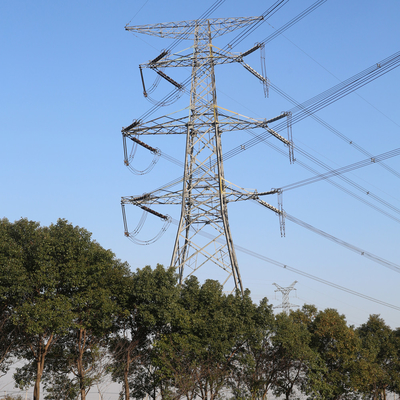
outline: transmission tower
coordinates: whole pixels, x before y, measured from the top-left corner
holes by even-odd
[[[186,91],[190,98],[190,103],[184,116],[166,115],[149,121],[135,120],[128,126],[122,129],[126,165],[130,165],[131,159],[127,147],[128,138],[135,146],[140,145],[152,152],[156,159],[160,152],[141,141],[137,137],[148,135],[167,135],[174,134],[186,136],[185,155],[183,177],[181,181],[182,190],[171,190],[171,184],[139,196],[122,197],[121,203],[123,211],[125,235],[135,239],[145,218],[143,218],[135,230],[129,233],[124,206],[128,204],[133,204],[165,221],[164,230],[171,220],[170,216],[159,213],[149,206],[170,204],[181,205],[181,212],[176,237],[172,252],[171,266],[177,267],[181,281],[207,263],[220,268],[227,273],[224,284],[233,277],[234,288],[244,291],[228,219],[227,203],[253,199],[282,216],[284,212],[261,200],[259,196],[276,193],[276,190],[260,193],[243,189],[226,180],[224,174],[221,138],[223,132],[261,128],[289,147],[289,157],[292,162],[293,154],[291,131],[288,124],[288,140],[272,129],[267,124],[287,117],[290,122],[290,113],[284,113],[268,120],[258,120],[243,116],[218,106],[214,67],[221,64],[240,63],[266,86],[268,82],[265,76],[260,74],[244,62],[244,57],[258,49],[262,49],[264,45],[258,44],[244,53],[232,53],[228,45],[227,49],[216,48],[212,42],[214,38],[255,23],[263,17],[243,18],[210,19],[125,27],[127,31],[166,38],[193,41],[192,52],[186,55],[169,53],[166,49],[154,59],[139,66],[142,79],[144,96],[148,95],[143,78],[142,69],[149,68],[176,87],[172,97]],[[191,67],[190,91],[186,88],[186,84],[180,84],[163,72],[167,67]]]
[[[282,308],[285,313],[288,314],[291,307],[298,307],[298,305],[292,304],[289,301],[289,295],[292,290],[297,290],[293,288],[297,282],[298,281],[294,281],[289,287],[284,288],[279,285],[275,283],[272,284],[277,287],[277,291],[276,289],[275,292],[279,292],[278,291],[282,293],[282,302],[280,305],[273,307],[276,308]]]

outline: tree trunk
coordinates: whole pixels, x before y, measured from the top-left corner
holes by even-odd
[[[85,388],[82,383],[82,381],[80,385],[80,390],[81,400],[85,400],[86,398],[86,392]]]
[[[77,332],[77,337],[78,341],[77,346],[78,352],[78,356],[76,361],[77,373],[80,389],[81,400],[86,400],[86,388],[84,383],[86,372],[84,368],[83,357],[84,352],[86,347],[86,330],[81,328]]]
[[[126,363],[124,370],[124,384],[125,396],[125,400],[129,400],[130,393],[129,388],[128,376],[129,372],[130,360],[130,352],[128,348]]]
[[[266,400],[267,398],[268,390],[267,390],[263,392],[262,396],[262,400]]]
[[[33,400],[40,400],[40,385],[43,372],[44,368],[45,358],[48,352],[50,346],[53,340],[53,334],[51,334],[46,344],[43,347],[42,337],[39,338],[39,348],[35,356],[37,364],[37,369],[36,378],[33,395]],[[34,354],[36,353],[33,350],[33,346],[31,344],[30,346]]]
[[[40,398],[40,388],[41,378],[43,373],[45,357],[45,354],[40,354],[37,361],[37,371],[36,378],[33,395],[33,400],[39,400]]]
[[[33,400],[39,400],[40,398],[40,385],[42,373],[39,372],[39,364],[38,362],[37,374],[34,389],[33,396]]]

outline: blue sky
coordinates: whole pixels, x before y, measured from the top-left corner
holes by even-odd
[[[124,165],[120,130],[152,107],[142,95],[138,65],[156,57],[172,41],[134,35],[123,30],[126,24],[138,25],[198,18],[213,2],[154,1],[36,1],[4,0],[0,6],[1,52],[1,77],[0,216],[12,221],[24,217],[47,225],[62,217],[93,232],[93,238],[136,269],[146,265],[169,264],[176,227],[172,224],[161,240],[150,246],[136,246],[124,237],[120,203],[120,197],[149,191],[181,175],[180,168],[161,159],[150,174],[142,176],[133,175]],[[399,0],[375,1],[329,1],[265,47],[268,79],[300,103],[399,51],[400,26],[398,20],[400,5]],[[286,221],[286,238],[280,238],[278,217],[252,203],[229,205],[229,217],[234,241],[241,246],[303,271],[396,306],[400,305],[399,274]],[[400,264],[399,224],[323,181],[284,193],[284,208],[290,214],[314,226],[392,262]],[[371,153],[376,155],[400,147],[399,87],[400,69],[394,70],[319,112],[318,116]],[[276,305],[274,281],[284,288],[296,280],[297,296],[290,296],[293,304],[311,303],[322,309],[332,307],[345,314],[350,324],[358,325],[366,321],[369,314],[380,314],[391,327],[400,326],[399,312],[345,293],[238,252],[243,284],[250,288],[256,301],[266,296]],[[312,175],[265,145],[260,144],[225,162],[225,177],[239,186],[261,191],[284,186]],[[238,65],[226,65],[216,68],[218,105],[255,118],[270,118],[293,106],[274,92],[265,100],[260,82]],[[293,127],[294,144],[335,168],[367,158],[308,117]],[[345,175],[395,207],[400,208],[399,178],[375,164]],[[312,3],[291,1],[233,50],[244,51],[268,36]],[[256,16],[262,14],[272,2],[226,0],[211,17]],[[181,160],[185,154],[183,138],[145,137],[146,142]],[[223,135],[223,150],[227,151],[251,137],[245,132]],[[143,233],[144,239],[156,233],[160,227],[159,221],[149,217]],[[178,102],[157,112],[154,117],[188,106],[188,97],[183,96]],[[150,161],[149,154],[139,151],[136,167],[140,169]],[[258,51],[247,58],[248,63],[260,72],[260,59]],[[168,71],[179,82],[190,76],[190,70]],[[171,88],[163,82],[153,96],[160,100]],[[400,172],[400,158],[392,158],[385,163]],[[203,271],[198,276],[220,279],[218,273]],[[215,44],[222,47],[235,35],[220,38]],[[167,213],[177,219],[180,209],[171,207]],[[181,42],[176,51],[190,47],[190,42]],[[354,192],[376,205],[370,195]],[[296,158],[317,168],[295,151]],[[146,70],[146,80],[149,84],[155,78]],[[141,215],[132,213],[132,227]],[[265,199],[276,206],[276,196]],[[398,213],[378,205],[398,218]]]

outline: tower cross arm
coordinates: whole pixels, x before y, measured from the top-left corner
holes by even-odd
[[[132,26],[125,26],[125,30],[136,33],[146,34],[163,38],[171,38],[192,39],[192,35],[194,35],[194,28],[197,26],[204,26],[210,23],[213,37],[222,35],[243,27],[263,19],[262,15],[257,17],[220,18],[216,19],[180,21],[176,22],[160,23],[148,25]]]
[[[185,56],[176,56],[172,55],[167,59],[161,59],[160,61],[156,62],[151,61],[147,63],[140,64],[141,68],[154,68],[177,67],[190,67],[193,65],[194,59],[193,53]],[[218,52],[214,52],[212,60],[214,65],[219,65],[240,62],[240,61],[236,55],[231,55],[227,53]],[[196,57],[196,62],[200,65],[206,65],[209,60],[209,56],[200,55]]]
[[[278,189],[272,189],[269,191],[259,192],[256,190],[249,190],[241,187],[232,183],[225,179],[224,180],[225,194],[230,195],[231,199],[230,202],[233,202],[249,200],[253,200],[264,203],[263,205],[271,209],[276,212],[280,212],[276,208],[262,200],[259,197],[278,193]]]
[[[162,205],[169,204],[181,204],[182,195],[181,191],[171,191],[159,190],[154,192],[136,196],[126,196],[121,199],[122,204],[130,204],[135,205],[141,207],[145,205],[164,204]]]
[[[200,118],[194,122],[189,123],[186,116],[177,118],[165,117],[161,117],[147,122],[137,121],[122,129],[122,133],[127,137],[139,135],[176,134],[186,134],[188,129],[199,130],[205,127],[209,126],[209,121],[212,117],[214,113],[203,113],[204,120]],[[267,125],[268,121],[249,118],[233,112],[230,115],[228,110],[218,107],[221,110],[226,111],[219,114],[219,128],[221,132],[227,132],[259,128],[263,128],[280,140],[286,144],[290,143],[286,139],[271,129]]]
[[[210,59],[209,55],[198,55],[189,54],[183,55],[179,53],[170,54],[164,50],[159,56],[149,62],[140,64],[140,68],[153,68],[151,69],[170,67],[191,67],[195,59],[198,65],[206,65]],[[237,62],[242,63],[246,67],[250,68],[250,72],[254,74],[259,78],[266,80],[248,65],[244,63],[243,58],[247,55],[262,47],[262,44],[258,43],[248,51],[238,54],[227,51],[213,46],[212,61],[214,65],[219,65],[233,63]]]
[[[187,133],[187,117],[180,118],[160,118],[144,123],[137,121],[126,127],[122,129],[122,133],[127,137],[138,135],[146,135],[169,134],[183,134]]]

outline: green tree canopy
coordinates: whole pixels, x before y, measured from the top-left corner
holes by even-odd
[[[243,296],[239,293],[227,295],[223,293],[221,284],[212,280],[207,280],[202,286],[195,277],[189,277],[181,288],[179,318],[173,322],[170,333],[165,335],[156,342],[156,354],[155,363],[164,382],[169,382],[169,387],[164,387],[164,397],[179,398],[183,396],[189,400],[198,397],[211,400],[218,397],[222,389],[228,385],[228,380],[254,329],[256,316],[256,306],[252,301],[248,290]]]
[[[279,367],[277,368],[276,379],[272,385],[274,394],[278,396],[284,395],[287,400],[291,398],[295,390],[302,391],[306,391],[309,379],[312,373],[321,373],[321,361],[318,352],[311,348],[311,334],[307,325],[303,323],[301,319],[297,319],[299,312],[288,315],[282,312],[276,316],[275,323],[275,332],[272,340],[273,346],[276,356],[279,360]]]
[[[384,400],[389,392],[400,394],[400,329],[391,330],[378,315],[371,315],[367,322],[356,329],[347,325],[345,317],[332,308],[321,311],[309,304],[291,313],[274,315],[268,300],[264,299],[257,305],[251,299],[250,292],[225,294],[220,283],[209,279],[202,284],[193,275],[180,286],[174,269],[157,266],[154,270],[148,266],[133,272],[110,251],[105,249],[93,240],[90,233],[61,219],[46,228],[36,222],[23,219],[12,223],[3,218],[0,222],[0,373],[6,373],[12,357],[18,357],[26,363],[13,374],[17,384],[23,389],[34,383],[34,400],[39,400],[41,381],[46,390],[46,398],[50,400],[62,398],[72,400],[78,396],[84,400],[89,389],[107,373],[111,373],[113,379],[122,384],[125,400],[160,397],[165,400],[194,399],[217,400],[227,394],[237,400],[267,398],[268,392],[290,399],[300,391],[310,399],[329,400],[366,398]]]
[[[109,346],[113,360],[112,367],[112,374],[114,380],[123,384],[125,399],[129,400],[131,385],[136,396],[139,392],[143,397],[147,394],[152,396],[155,388],[150,385],[150,379],[146,380],[147,384],[143,386],[143,380],[134,378],[130,380],[132,374],[142,376],[141,372],[145,371],[149,374],[150,353],[154,342],[162,335],[170,331],[172,321],[179,319],[179,308],[178,303],[180,292],[174,268],[165,269],[162,265],[158,265],[153,271],[149,266],[137,270],[119,291],[119,303],[123,312],[119,314],[118,318],[115,324],[115,331]]]
[[[365,394],[372,394],[372,399],[386,399],[386,394],[387,390],[399,393],[400,389],[400,361],[399,357],[400,353],[399,340],[389,326],[384,323],[383,319],[376,315],[370,315],[368,321],[360,326],[357,330],[357,332],[362,341],[361,362],[362,368],[360,368],[359,383],[361,391]]]
[[[358,354],[360,350],[360,342],[356,334],[355,330],[347,325],[344,315],[340,315],[335,309],[327,309],[317,313],[310,323],[309,327],[311,334],[311,347],[318,352],[324,366],[324,370],[310,370],[310,380],[308,388],[311,399],[329,399],[350,398],[355,389],[353,381],[354,376],[358,368]]]
[[[112,252],[104,249],[97,243],[91,239],[91,234],[83,228],[76,227],[61,219],[48,227],[41,227],[39,223],[22,219],[11,224],[6,220],[1,220],[0,275],[1,298],[3,303],[7,303],[12,324],[18,328],[18,346],[14,347],[14,353],[27,363],[16,371],[15,378],[19,386],[27,387],[31,382],[35,382],[34,400],[38,400],[40,396],[40,384],[45,366],[45,360],[55,346],[65,345],[67,336],[74,332],[89,329],[99,336],[111,324],[115,301],[112,286],[129,274],[127,266],[116,259]]]

